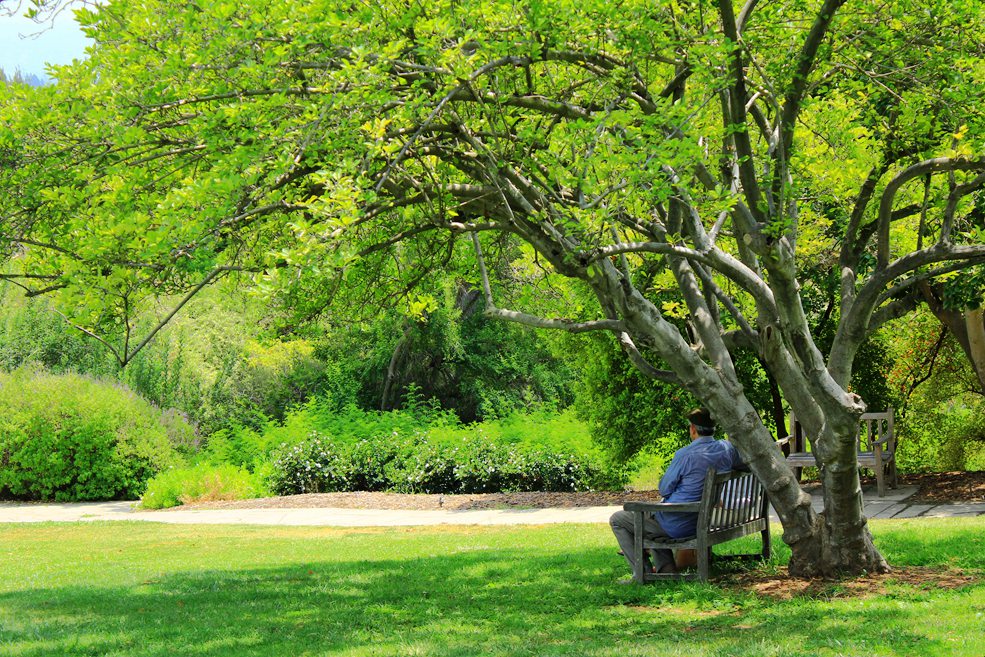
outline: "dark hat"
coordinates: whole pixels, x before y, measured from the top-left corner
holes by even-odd
[[[710,435],[715,433],[715,423],[707,409],[703,408],[696,408],[689,412],[688,416],[689,422],[695,426],[699,434],[704,435]]]

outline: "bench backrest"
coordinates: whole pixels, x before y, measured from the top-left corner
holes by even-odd
[[[881,442],[883,451],[891,453],[895,451],[896,439],[894,425],[894,412],[892,406],[885,411],[862,414],[856,439],[859,452],[873,452],[874,442]],[[790,417],[790,435],[795,438],[791,447],[793,452],[802,452],[807,450],[808,442],[804,434],[803,429],[792,411]]]
[[[893,409],[889,408],[886,412],[876,413],[866,413],[862,415],[857,440],[859,451],[873,451],[875,442],[884,443],[883,450],[890,452],[894,451],[896,441],[894,427]]]
[[[717,474],[714,469],[710,469],[706,478],[698,520],[698,531],[705,529],[709,535],[721,532],[726,532],[740,526],[768,516],[768,498],[761,482],[750,472],[732,471]]]

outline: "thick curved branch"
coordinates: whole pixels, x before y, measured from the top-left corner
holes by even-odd
[[[737,20],[737,29],[740,34],[745,30],[745,27],[755,8],[759,0],[747,0],[745,4],[741,10]]]
[[[677,375],[670,371],[657,368],[647,361],[638,349],[635,343],[627,332],[620,332],[618,335],[620,345],[634,366],[645,375],[653,379],[677,385],[681,385],[681,381]]]
[[[894,285],[878,296],[876,303],[877,307],[891,300],[908,291],[916,285],[926,282],[952,272],[963,270],[974,264],[978,264],[979,259],[973,259],[969,260],[965,260],[924,272],[918,273]]]
[[[557,329],[573,333],[578,333],[592,331],[609,331],[620,333],[627,331],[622,321],[609,319],[584,322],[566,319],[548,319],[525,313],[497,308],[494,302],[488,275],[477,233],[473,232],[472,239],[480,274],[486,305],[483,314],[490,317],[511,321],[535,328]]]
[[[894,280],[920,268],[941,262],[960,262],[967,265],[985,261],[985,245],[955,246],[938,243],[932,247],[903,256],[881,270],[877,270],[861,288],[855,302],[849,312],[843,315],[829,354],[829,368],[838,380],[847,380],[857,349],[868,334],[873,312],[885,288]]]
[[[566,319],[548,319],[521,312],[507,310],[494,307],[490,307],[487,299],[487,305],[483,314],[489,317],[507,320],[534,328],[563,330],[572,333],[580,333],[594,331],[624,332],[626,328],[622,322],[617,320],[599,320],[584,322]]]
[[[968,183],[958,185],[950,192],[945,210],[944,218],[941,230],[940,241],[944,243],[950,242],[951,235],[954,223],[954,215],[956,211],[958,202],[965,196],[985,186],[985,172]]]
[[[868,325],[868,335],[872,335],[886,324],[902,317],[918,307],[920,301],[919,294],[916,290],[879,307],[873,314]]]
[[[883,270],[889,266],[890,248],[890,241],[889,237],[893,206],[896,194],[902,186],[913,179],[927,174],[951,171],[969,171],[985,169],[985,158],[971,160],[962,158],[933,158],[914,164],[898,174],[888,183],[882,195],[877,223],[877,270]]]
[[[608,257],[625,253],[653,253],[672,256],[678,256],[701,263],[722,274],[737,284],[768,308],[775,309],[775,302],[772,290],[751,270],[744,264],[716,247],[705,252],[660,242],[629,242],[597,248],[585,257],[585,261],[589,263],[598,261]]]

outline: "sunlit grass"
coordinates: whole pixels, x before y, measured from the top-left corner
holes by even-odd
[[[665,584],[643,587],[616,584],[628,572],[605,525],[498,528],[476,527],[361,529],[183,526],[131,523],[0,525],[0,656],[45,657],[62,655],[151,656],[460,655],[749,655],[967,655],[985,655],[985,583],[950,591],[893,585],[880,597],[838,599],[836,586],[831,595],[780,601],[716,584]],[[985,518],[873,522],[878,544],[893,564],[952,567],[985,576]],[[777,562],[764,567],[773,570],[786,556],[781,546]]]

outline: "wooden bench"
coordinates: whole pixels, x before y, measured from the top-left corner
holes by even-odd
[[[762,552],[754,555],[730,555],[727,559],[761,558],[768,559],[771,552],[768,497],[762,485],[752,473],[735,471],[718,473],[713,469],[709,469],[700,501],[690,503],[626,502],[623,509],[634,514],[634,561],[637,565],[634,571],[634,579],[639,583],[669,579],[708,580],[712,553],[712,546],[758,532],[762,535]],[[643,540],[644,514],[653,512],[676,513],[697,513],[697,526],[695,536],[678,539],[668,538]],[[696,550],[697,573],[682,573],[663,574],[644,571],[644,549]]]
[[[898,480],[895,457],[897,443],[895,434],[893,408],[884,412],[863,414],[860,419],[859,431],[856,437],[858,451],[857,455],[859,467],[872,470],[876,477],[878,496],[882,498],[885,494],[887,481],[893,489],[898,488]],[[800,479],[801,469],[805,467],[816,467],[817,463],[813,453],[808,451],[809,443],[805,438],[803,429],[792,413],[790,420],[791,435],[777,441],[778,446],[790,445],[790,450],[786,457],[786,461],[795,471]]]

